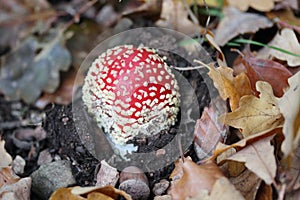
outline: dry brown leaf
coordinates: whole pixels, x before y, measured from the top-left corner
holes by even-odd
[[[233,71],[231,68],[227,67],[221,66],[217,68],[214,67],[213,63],[208,64],[208,65],[202,63],[202,62],[196,61],[200,64],[206,67],[210,70],[208,74],[213,81],[214,82],[214,86],[217,88],[222,99],[225,100],[229,97],[230,105],[230,106],[232,110],[236,110],[239,104],[239,101],[242,96],[252,93],[249,79],[248,78],[245,73],[238,74],[235,78],[233,75]]]
[[[288,182],[287,189],[288,191],[295,190],[299,189],[300,187],[300,145],[295,151],[295,155],[294,155],[292,163],[290,169],[287,171],[287,175],[286,175]]]
[[[216,145],[222,138],[226,133],[226,128],[225,126],[220,124],[217,119],[220,113],[220,109],[223,109],[225,113],[227,110],[226,104],[222,104],[225,108],[221,107],[223,108],[218,107],[218,111],[215,106],[219,101],[224,101],[220,99],[222,98],[218,98],[212,102],[209,107],[205,107],[201,117],[197,122],[194,131],[194,145],[198,158],[201,159],[205,158],[207,155],[211,154],[212,150],[214,149]]]
[[[95,186],[88,187],[84,187],[74,186],[76,187],[65,188],[61,188],[55,191],[51,196],[49,200],[59,200],[63,199],[76,200],[108,200],[117,199],[120,194],[123,197],[127,200],[131,200],[131,197],[123,191],[115,188],[112,186],[99,187]],[[89,198],[85,198],[86,195]]]
[[[190,35],[196,34],[200,32],[202,28],[198,25],[194,23],[190,20],[188,18],[188,13],[182,2],[182,1],[167,0],[163,0],[163,2],[161,14],[160,18],[161,19],[156,22],[156,25],[162,27],[167,28],[181,32],[185,34]]]
[[[270,57],[271,56],[276,58],[280,60],[287,61],[287,64],[291,67],[295,67],[300,65],[300,45],[298,41],[297,37],[292,29],[285,28],[280,31],[282,32],[278,32],[272,40],[268,45],[274,46],[291,52],[299,55],[298,57],[284,53],[280,51],[265,47],[258,53],[257,57],[266,59]]]
[[[283,91],[288,87],[288,78],[292,76],[292,74],[286,67],[279,63],[275,61],[256,58],[254,57],[244,57],[243,61],[242,61],[246,69],[247,73],[246,73],[251,83],[252,91],[256,91],[255,85],[257,81],[265,81],[271,84],[272,88],[274,92],[275,96],[280,97],[283,95]]]
[[[278,128],[274,129],[271,129],[254,134],[247,137],[235,143],[230,145],[226,145],[222,143],[218,143],[218,144],[214,152],[213,151],[213,156],[208,159],[213,160],[217,157],[217,156],[226,151],[232,148],[241,149],[245,147],[247,145],[249,145],[257,141],[262,140],[262,139],[273,135],[278,134],[282,132],[282,128]]]
[[[265,183],[271,185],[274,181],[274,180],[276,173],[276,167],[277,169],[274,153],[274,148],[271,144],[270,142],[273,137],[274,136],[270,136],[268,137],[260,140],[254,143],[249,145],[235,154],[227,158],[228,160],[232,160],[240,162],[244,162],[246,167],[253,172],[258,176],[265,181]]]
[[[275,20],[281,27],[285,27],[288,28],[293,29],[299,33],[300,33],[300,21],[298,17],[296,17],[293,11],[294,10],[289,9],[286,9],[282,10],[274,11],[266,13],[266,16],[270,19]],[[297,8],[298,10],[298,5]]]
[[[268,185],[263,182],[260,186],[260,187],[256,196],[255,200],[273,200],[273,189],[271,185]]]
[[[260,93],[260,98],[256,97],[257,96],[249,95],[243,96],[240,100],[239,108],[232,112],[220,116],[219,119],[222,122],[233,127],[242,129],[242,133],[244,137],[248,137],[248,136],[259,132],[277,127],[283,123],[283,118],[280,112],[278,105],[278,99],[274,96],[271,85],[268,82],[258,81],[256,84],[257,91],[261,92]]]
[[[218,179],[224,176],[219,168],[216,164],[212,162],[208,162],[202,165],[198,165],[191,160],[185,159],[185,162],[179,161],[180,164],[177,165],[177,168],[182,168],[182,174],[183,173],[181,177],[169,191],[171,195],[173,200],[180,200],[185,199],[188,197],[194,197],[198,194],[199,190],[206,190],[210,192],[212,190],[213,186]],[[173,172],[170,177],[170,178],[174,179],[176,177]],[[175,168],[176,172],[181,171]]]
[[[249,33],[254,33],[258,31],[260,29],[267,28],[273,26],[273,23],[267,18],[261,15],[256,14],[252,13],[248,13],[242,12],[237,9],[233,7],[228,7],[223,10],[225,16],[223,19],[219,24],[216,31],[215,38],[216,43],[220,45],[220,46],[224,46],[227,42],[240,34]],[[242,3],[243,5],[243,1],[239,1]]]
[[[206,191],[205,190],[199,191],[199,193],[193,198],[187,198],[187,200],[215,200],[217,199],[243,200],[245,199],[241,194],[232,184],[226,177],[220,177],[215,183],[210,194]]]
[[[0,188],[5,185],[7,184],[10,185],[8,184],[13,184],[20,180],[20,178],[15,174],[11,168],[12,167],[2,167],[0,171]]]
[[[234,6],[241,10],[241,11],[245,11],[249,9],[249,7],[251,7],[259,11],[265,12],[269,11],[273,9],[276,1],[279,1],[277,0],[242,0],[244,1],[238,0],[227,0],[227,1],[230,6]]]
[[[5,167],[9,165],[10,163],[11,165],[12,160],[12,156],[11,158],[10,154],[8,154],[5,148],[5,142],[6,141],[2,140],[0,142],[0,168],[3,167]],[[0,138],[1,140],[1,136]]]
[[[283,153],[285,158],[289,158],[288,157],[292,158],[295,150],[299,145],[300,139],[300,72],[298,72],[290,78],[288,80],[290,87],[279,101],[279,107],[285,119],[283,127],[283,133],[285,137],[285,140],[283,141],[281,149]]]
[[[243,196],[248,200],[254,200],[258,191],[259,187],[259,186],[261,183],[262,182],[260,178],[252,172],[250,170],[246,169],[240,175],[236,177],[231,177],[229,178],[230,182],[234,185],[237,190],[240,191]]]

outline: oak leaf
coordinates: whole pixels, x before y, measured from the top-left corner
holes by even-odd
[[[192,198],[187,198],[187,200],[211,200],[222,199],[239,200],[243,200],[245,199],[241,194],[234,186],[226,177],[222,177],[218,179],[213,186],[212,190],[211,190],[210,194],[205,190],[199,191],[199,192],[196,197]]]
[[[288,51],[298,55],[299,56],[291,55],[287,54],[277,50],[265,47],[260,51],[259,52],[257,56],[261,58],[268,58],[271,56],[276,58],[280,60],[287,61],[287,64],[291,67],[295,67],[300,65],[300,45],[298,41],[297,37],[293,30],[288,28],[287,28],[282,29],[280,33],[279,31],[268,45],[271,45]]]
[[[257,81],[265,81],[271,84],[272,88],[276,97],[281,97],[283,94],[284,89],[288,88],[288,78],[292,76],[292,74],[286,67],[279,63],[275,61],[256,58],[254,57],[245,57],[242,61],[246,69],[247,73],[246,73],[251,83],[252,91],[256,91],[255,85]]]
[[[210,192],[212,190],[213,186],[218,179],[224,176],[218,166],[214,163],[210,161],[201,165],[198,165],[189,159],[185,159],[184,163],[180,160],[178,161],[174,170],[176,172],[169,175],[172,180],[180,178],[176,182],[175,180],[174,186],[169,189],[172,199],[177,200],[185,199],[188,197],[194,197],[198,194],[199,190],[206,190]]]
[[[275,2],[277,0],[246,0],[242,1],[238,0],[227,0],[228,4],[232,6],[234,6],[241,10],[241,11],[245,11],[249,9],[249,7],[251,7],[259,11],[265,12],[268,11],[272,10],[274,8]]]
[[[256,84],[257,91],[261,92],[260,93],[259,98],[253,95],[249,95],[243,96],[240,100],[239,108],[232,112],[224,114],[219,117],[220,122],[224,122],[224,123],[233,127],[242,129],[242,133],[244,137],[266,130],[270,129],[274,129],[283,123],[283,118],[280,112],[278,105],[278,99],[274,96],[271,85],[268,82],[258,81]]]
[[[274,154],[274,147],[270,144],[270,140],[275,136],[270,136],[268,137],[260,140],[246,147],[238,152],[227,158],[227,160],[232,160],[240,162],[244,162],[246,167],[253,172],[258,176],[265,181],[265,183],[270,185],[274,180],[276,173],[276,162]]]
[[[283,141],[281,149],[283,153],[285,158],[289,157],[293,158],[293,153],[298,146],[299,146],[300,140],[300,72],[298,72],[290,78],[288,80],[290,87],[279,101],[279,108],[285,119],[283,126],[283,133],[285,137],[284,141]]]
[[[269,19],[261,15],[253,13],[248,13],[242,12],[237,9],[233,7],[228,7],[223,10],[225,16],[219,24],[216,31],[215,36],[215,42],[221,46],[224,46],[227,42],[240,34],[249,33],[254,33],[258,31],[259,29],[271,27],[273,24]],[[241,1],[240,1],[242,5],[245,2]]]
[[[222,66],[215,68],[212,63],[211,63],[207,65],[197,61],[199,63],[203,65],[209,69],[210,70],[208,74],[213,81],[214,82],[214,86],[217,88],[222,99],[225,100],[229,97],[230,105],[230,106],[232,110],[236,110],[239,104],[239,101],[242,96],[252,93],[250,83],[248,78],[245,73],[238,74],[235,78],[233,75],[233,71],[231,68]]]
[[[84,187],[74,186],[76,187],[65,188],[61,188],[57,190],[53,193],[49,199],[50,200],[59,200],[63,199],[76,200],[110,200],[117,199],[119,195],[120,195],[127,200],[131,200],[132,198],[128,194],[121,190],[117,189],[112,186],[99,187],[99,186]]]

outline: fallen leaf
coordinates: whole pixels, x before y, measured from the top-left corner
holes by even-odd
[[[167,0],[163,0],[162,9],[160,19],[155,24],[158,26],[162,27],[167,28],[181,32],[185,34],[190,35],[196,34],[200,32],[202,28],[198,25],[194,23],[190,20],[188,18],[188,12],[181,1]]]
[[[282,128],[278,128],[274,129],[271,129],[260,132],[249,136],[237,142],[230,145],[227,145],[220,142],[218,143],[216,148],[213,153],[213,155],[209,158],[207,159],[212,160],[213,160],[218,156],[224,152],[230,150],[228,149],[234,148],[238,150],[242,149],[248,145],[249,145],[256,142],[257,141],[262,140],[262,139],[273,135],[282,133]],[[220,164],[219,162],[218,164]]]
[[[149,18],[153,18],[154,21],[158,18],[162,9],[163,0],[152,0],[148,1],[142,1],[144,2],[140,5],[136,7],[128,9],[122,12],[122,15],[126,17],[130,16],[130,17],[134,18],[141,17],[141,16]]]
[[[277,50],[266,47],[259,51],[257,57],[266,59],[270,57],[274,57],[280,60],[287,61],[287,64],[291,67],[295,67],[300,65],[300,45],[298,41],[297,37],[292,29],[284,28],[276,34],[272,41],[267,44],[273,46],[280,48],[298,55],[299,56],[290,55]]]
[[[288,183],[287,187],[287,191],[296,190],[300,188],[300,146],[295,150],[294,154],[295,154],[293,158],[292,164],[291,164],[290,168],[288,168],[286,176],[288,181],[286,182]]]
[[[188,197],[195,197],[200,190],[208,190],[209,192],[212,190],[213,186],[218,179],[224,176],[219,168],[216,164],[212,162],[208,162],[201,165],[198,165],[189,159],[185,159],[183,163],[180,159],[179,163],[181,164],[177,164],[177,168],[182,168],[181,170],[175,169],[173,170],[182,171],[182,175],[178,181],[176,181],[174,185],[168,190],[171,195],[173,200],[179,200],[184,199]],[[176,177],[173,172],[170,177],[170,178],[174,179]]]
[[[272,87],[275,96],[280,97],[283,95],[283,91],[287,88],[288,88],[288,78],[292,76],[292,74],[286,67],[279,63],[275,61],[256,58],[254,57],[245,57],[243,61],[242,61],[247,71],[247,75],[250,81],[251,85],[253,91],[256,91],[255,85],[257,81],[264,81],[269,83]]]
[[[61,188],[57,190],[50,196],[49,200],[59,200],[63,199],[76,200],[110,200],[117,199],[119,195],[120,195],[127,200],[131,200],[131,197],[123,191],[115,188],[112,186],[99,187],[97,186],[84,187],[74,186],[76,187],[65,188]]]
[[[216,103],[217,103],[224,100],[218,99],[213,101],[209,106],[210,107],[205,107],[201,117],[198,121],[197,119],[196,125],[194,131],[194,147],[196,151],[196,153],[199,159],[203,159],[203,158],[207,157],[207,155],[211,154],[216,145],[226,134],[226,128],[225,126],[220,124],[217,119],[220,113],[220,109],[224,109],[222,113],[227,112],[227,108],[225,104],[220,108],[221,107],[216,108]]]
[[[224,18],[219,24],[216,30],[215,37],[215,42],[221,46],[224,46],[227,42],[240,34],[249,33],[254,33],[261,29],[267,28],[273,26],[273,23],[267,18],[261,15],[253,13],[248,13],[242,12],[237,9],[233,7],[226,7],[223,12],[224,12]],[[241,4],[243,4],[242,2],[241,0]]]
[[[10,163],[11,165],[12,159],[12,158],[10,154],[8,154],[5,148],[5,142],[6,141],[2,140],[0,142],[0,168],[3,167],[5,167],[9,165]],[[1,136],[0,138],[1,140]]]
[[[68,70],[71,61],[71,57],[69,51],[60,43],[63,39],[62,32],[58,31],[49,35],[44,41],[40,41],[35,37],[30,37],[25,40],[17,50],[4,57],[4,64],[0,69],[0,90],[5,94],[8,99],[15,100],[23,99],[26,103],[33,103],[40,95],[42,91],[51,93],[55,91],[59,84],[59,72]]]
[[[20,180],[20,178],[15,174],[11,168],[12,167],[2,167],[0,170],[0,188],[4,186],[5,185],[13,184]]]
[[[240,174],[240,175],[236,177],[231,177],[229,178],[230,182],[234,185],[237,190],[240,191],[243,196],[248,200],[255,200],[255,198],[262,181],[261,180],[256,174],[247,169]]]
[[[266,13],[266,16],[270,19],[275,21],[282,27],[293,29],[299,33],[300,33],[300,20],[295,15],[291,9],[283,9],[285,10],[281,10],[269,12]],[[296,7],[297,7],[298,10],[298,4]],[[296,1],[295,1],[295,2],[299,3]],[[286,2],[288,1],[283,1]]]
[[[236,110],[239,104],[239,101],[242,96],[252,93],[250,83],[248,78],[245,73],[238,74],[235,78],[233,75],[233,71],[231,68],[227,67],[221,66],[217,68],[214,67],[213,63],[208,64],[208,65],[202,63],[202,62],[196,61],[200,64],[206,67],[210,70],[208,74],[213,81],[214,82],[214,86],[218,89],[220,95],[223,100],[227,100],[227,98],[229,98],[230,104],[230,106],[232,110]]]
[[[285,119],[283,127],[283,133],[285,137],[284,141],[283,141],[281,149],[283,153],[285,158],[287,158],[292,159],[295,149],[299,146],[300,138],[300,72],[298,72],[290,78],[288,80],[290,87],[279,101],[279,108]]]
[[[259,11],[265,12],[269,11],[273,9],[276,1],[279,1],[277,0],[262,0],[264,1],[258,0],[246,0],[242,1],[238,0],[227,0],[227,1],[230,6],[234,6],[241,10],[241,11],[245,11],[249,9],[249,7],[251,7]]]
[[[280,112],[278,105],[278,99],[274,96],[271,85],[268,82],[258,81],[256,84],[257,91],[261,92],[260,93],[259,98],[253,95],[249,95],[243,96],[240,100],[239,108],[230,113],[223,114],[219,117],[219,121],[224,123],[233,127],[242,129],[242,133],[244,137],[248,137],[250,135],[266,130],[270,129],[274,129],[283,123],[283,118]]]
[[[210,193],[206,190],[203,190],[199,192],[198,193],[194,198],[188,198],[185,200],[211,200],[222,199],[239,200],[243,200],[245,199],[241,194],[226,177],[220,177],[215,183]]]
[[[273,200],[273,189],[271,185],[268,185],[263,182],[262,182],[259,188],[258,187],[258,192],[257,192],[255,200]]]
[[[244,162],[246,167],[253,172],[258,176],[265,181],[265,183],[271,185],[274,181],[274,180],[276,173],[276,167],[277,169],[274,153],[274,148],[271,144],[270,141],[273,137],[274,136],[270,136],[268,137],[260,140],[254,143],[249,145],[231,156],[226,159],[231,160],[232,160],[240,162]]]

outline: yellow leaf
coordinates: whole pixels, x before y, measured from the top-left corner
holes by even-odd
[[[236,110],[239,104],[239,101],[242,96],[252,93],[249,79],[248,78],[245,73],[242,73],[235,77],[233,75],[233,71],[231,68],[227,67],[219,66],[221,67],[216,68],[213,66],[213,62],[207,65],[197,61],[199,64],[203,65],[208,68],[210,70],[208,74],[211,78],[213,81],[216,88],[217,88],[222,99],[225,100],[229,97],[230,105],[230,106],[232,110]]]
[[[290,157],[294,156],[293,155],[294,150],[299,146],[300,140],[300,72],[298,72],[290,78],[288,80],[290,87],[279,101],[279,108],[285,119],[285,121],[283,127],[283,133],[285,137],[285,139],[282,144],[282,151],[284,154],[285,158]]]
[[[249,95],[243,96],[240,100],[239,108],[232,112],[231,113],[227,113],[219,117],[220,122],[225,122],[223,123],[233,127],[242,129],[242,134],[246,137],[253,134],[269,129],[274,129],[283,123],[283,118],[280,112],[278,105],[278,99],[274,96],[271,85],[268,82],[258,81],[256,84],[257,91],[261,92],[260,93],[260,98],[256,97],[257,96]]]

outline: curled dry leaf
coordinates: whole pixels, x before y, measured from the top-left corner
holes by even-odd
[[[127,200],[131,200],[131,197],[123,191],[117,189],[112,186],[99,187],[95,186],[89,187],[81,187],[77,186],[75,187],[65,188],[61,188],[55,191],[51,196],[49,200],[59,200],[63,199],[74,200],[112,200],[117,199],[119,195],[120,195]]]
[[[248,13],[242,12],[237,9],[233,7],[228,7],[224,9],[224,13],[225,17],[223,19],[219,24],[216,31],[215,38],[216,43],[220,45],[220,46],[224,46],[227,42],[240,34],[249,33],[254,33],[258,31],[260,29],[267,28],[273,26],[273,23],[267,18],[261,15],[256,14],[252,13]],[[240,1],[242,5],[245,2],[241,1]]]
[[[241,10],[241,11],[245,11],[249,9],[249,7],[251,7],[259,11],[265,12],[269,11],[273,9],[276,1],[279,1],[277,0],[243,0],[244,1],[236,0],[227,0],[227,1],[230,6],[234,6]]]
[[[276,167],[277,169],[274,153],[274,148],[271,144],[270,142],[273,137],[274,136],[270,136],[268,137],[260,140],[254,143],[247,146],[241,150],[227,158],[227,160],[232,160],[240,162],[244,162],[246,167],[253,172],[258,176],[265,181],[265,183],[270,185],[274,180],[276,173]]]
[[[280,60],[287,61],[287,64],[291,67],[295,67],[300,65],[300,45],[298,41],[297,37],[292,29],[285,28],[278,32],[272,40],[268,45],[271,45],[288,51],[298,55],[299,56],[290,55],[277,50],[265,47],[258,53],[257,57],[262,58],[274,57]]]
[[[193,23],[192,21],[188,19],[188,12],[181,1],[168,0],[164,0],[162,5],[162,9],[160,18],[161,19],[156,22],[156,25],[161,27],[168,28],[181,32],[185,34],[190,35],[199,33],[202,28],[197,24]]]
[[[280,97],[283,95],[283,91],[287,88],[288,88],[288,78],[292,76],[292,74],[286,67],[279,63],[275,61],[256,58],[254,57],[245,57],[242,61],[246,69],[247,73],[246,73],[249,79],[251,84],[252,90],[257,92],[258,93],[255,86],[257,81],[264,81],[269,83],[272,87],[275,96]]]
[[[185,200],[211,200],[222,199],[239,200],[243,200],[245,199],[241,194],[234,186],[226,177],[222,177],[217,180],[216,181],[210,193],[210,195],[207,190],[202,190],[193,198],[188,198]]]
[[[182,163],[181,159],[174,170],[178,172],[182,171],[182,175],[178,181],[176,181],[174,185],[170,188],[169,192],[174,200],[178,200],[185,199],[188,197],[194,197],[198,194],[199,190],[206,190],[210,192],[212,190],[213,186],[218,179],[224,176],[218,166],[214,163],[210,161],[201,165],[198,165],[190,160],[186,159]],[[170,177],[175,180],[176,174],[172,173]],[[182,169],[175,169],[180,167]]]
[[[208,159],[212,160],[216,158],[216,157],[224,152],[230,150],[228,149],[234,148],[238,150],[242,149],[246,147],[246,145],[249,145],[264,138],[277,134],[281,133],[282,132],[282,128],[278,128],[274,129],[271,129],[260,132],[249,136],[237,142],[230,145],[226,145],[220,142],[218,143],[216,148],[214,152],[213,151],[213,156],[210,158]]]
[[[243,96],[240,100],[239,108],[232,112],[220,116],[219,121],[224,123],[233,127],[242,129],[242,133],[244,137],[248,137],[250,135],[266,130],[271,129],[275,129],[283,123],[283,118],[278,106],[278,99],[274,96],[271,85],[268,82],[258,81],[256,84],[257,91],[261,92],[260,93],[259,98],[253,95],[249,95]]]
[[[222,99],[225,100],[229,97],[230,105],[230,106],[232,110],[236,110],[239,104],[239,101],[242,96],[252,93],[250,83],[248,78],[245,73],[238,74],[235,78],[233,75],[233,71],[231,68],[227,67],[221,66],[217,68],[214,67],[213,63],[208,64],[208,65],[202,63],[202,62],[196,61],[210,70],[208,74],[213,81],[215,86],[218,90]]]
[[[220,109],[224,110],[221,113],[227,112],[226,104],[220,103],[222,107],[217,110],[215,106],[217,102],[224,101],[219,98],[214,100],[213,101],[209,107],[205,107],[201,117],[197,122],[194,131],[194,145],[197,155],[199,159],[203,159],[204,158],[212,152],[216,145],[222,138],[226,133],[226,128],[225,126],[220,124],[217,119],[220,113]]]
[[[294,75],[288,80],[290,87],[279,101],[279,108],[285,119],[283,127],[283,133],[285,137],[284,141],[283,141],[281,149],[283,153],[285,158],[289,158],[288,157],[292,158],[295,150],[299,145],[300,141],[300,72],[299,72]]]
[[[0,142],[0,168],[3,167],[5,167],[9,165],[10,163],[11,165],[12,159],[12,158],[10,154],[8,154],[5,148],[5,142],[6,141],[2,140]],[[1,136],[0,138],[1,140]]]

